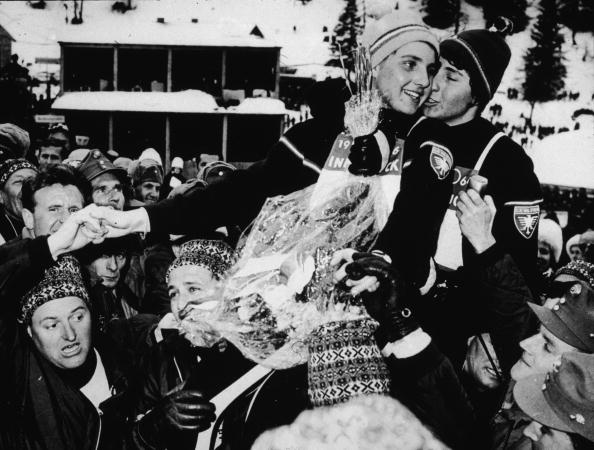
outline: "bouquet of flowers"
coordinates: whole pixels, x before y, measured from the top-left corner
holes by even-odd
[[[249,358],[267,367],[281,369],[307,362],[309,341],[312,332],[324,324],[362,319],[368,317],[359,299],[350,295],[348,288],[334,283],[333,274],[336,268],[329,264],[336,250],[352,248],[362,251],[370,249],[386,221],[393,203],[385,200],[385,187],[377,177],[359,177],[352,175],[343,166],[340,170],[323,170],[317,184],[291,194],[268,199],[249,231],[242,239],[238,248],[239,259],[226,276],[217,295],[221,300],[215,309],[207,312],[197,309],[188,314],[181,324],[188,339],[197,344],[202,343],[200,332],[206,324],[232,343]],[[361,48],[357,54],[357,91],[346,105],[345,125],[349,132],[338,137],[337,142],[352,142],[353,137],[373,132],[378,124],[381,101],[378,93],[372,88],[368,50]],[[348,145],[336,144],[334,150],[341,151],[348,156]]]

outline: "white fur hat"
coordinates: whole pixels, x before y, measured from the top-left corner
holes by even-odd
[[[538,240],[547,243],[552,248],[555,260],[555,262],[559,262],[563,246],[563,240],[561,227],[553,220],[544,218],[540,220],[538,235]]]
[[[568,240],[565,246],[565,248],[567,255],[571,257],[570,252],[571,247],[580,244],[581,235],[580,234],[576,234]]]
[[[140,161],[144,160],[149,159],[156,161],[160,166],[164,166],[163,165],[161,157],[157,151],[153,148],[148,148],[143,151],[138,159]]]

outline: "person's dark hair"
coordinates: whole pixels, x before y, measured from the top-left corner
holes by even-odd
[[[67,155],[64,154],[66,148],[63,142],[52,138],[53,137],[48,137],[40,141],[38,148],[40,152],[43,147],[58,147],[60,148],[62,158],[66,158]]]
[[[470,67],[465,62],[464,58],[457,58],[455,54],[451,54],[444,52],[441,56],[450,64],[458,70],[463,71],[470,75],[471,71]],[[481,114],[491,99],[489,98],[485,98],[484,95],[477,93],[471,78],[469,78],[469,83],[471,90],[471,95],[476,99],[478,106],[478,112],[477,116]]]
[[[89,198],[91,190],[90,183],[77,171],[69,166],[63,164],[59,164],[50,167],[45,171],[38,173],[36,177],[27,180],[23,183],[22,190],[22,200],[23,208],[33,211],[35,206],[34,193],[41,189],[56,184],[60,184],[64,186],[71,185],[75,186],[81,193],[85,200]]]

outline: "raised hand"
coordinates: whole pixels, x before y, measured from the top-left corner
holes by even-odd
[[[474,189],[469,189],[465,192],[460,192],[458,200],[456,204],[457,211],[456,212],[462,233],[468,240],[474,248],[477,253],[481,253],[491,247],[495,242],[492,232],[493,222],[495,216],[496,210],[492,197],[487,194],[483,199]]]
[[[100,244],[105,238],[107,234],[107,229],[101,225],[101,222],[93,216],[93,213],[98,207],[92,204],[70,215],[64,222],[58,231],[48,237],[48,245],[51,253],[55,260],[62,254],[68,253],[79,249],[90,243]]]
[[[140,208],[128,211],[120,211],[105,207],[97,207],[92,213],[92,217],[100,222],[102,227],[107,230],[106,238],[115,238],[134,233],[145,233],[150,231],[150,224],[148,216],[144,208]]]

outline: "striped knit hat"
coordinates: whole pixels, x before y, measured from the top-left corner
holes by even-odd
[[[483,29],[477,29],[462,32],[441,42],[440,46],[441,56],[458,68],[467,71],[469,76],[473,94],[482,102],[487,103],[494,95],[499,85],[510,60],[511,52],[509,47],[502,36],[496,32]]]
[[[594,290],[594,264],[592,264],[583,260],[577,260],[573,261],[562,267],[556,272],[555,277],[564,274],[571,275],[585,282]]]
[[[405,44],[412,42],[424,42],[431,46],[435,51],[438,56],[439,52],[439,43],[437,37],[421,21],[417,16],[403,13],[399,11],[395,11],[383,17],[377,21],[371,22],[366,29],[363,38],[363,43],[369,47],[371,58],[372,67],[374,68]]]
[[[65,255],[60,258],[56,264],[46,270],[42,280],[25,295],[21,302],[21,309],[18,319],[19,323],[26,324],[30,323],[32,317],[36,309],[47,302],[67,297],[77,297],[84,301],[87,305],[90,305],[90,299],[82,277],[79,263],[72,255]]]
[[[166,275],[166,282],[169,282],[170,273],[176,268],[184,266],[193,266],[204,267],[212,272],[214,279],[221,279],[223,276],[236,260],[236,255],[233,249],[229,245],[222,241],[218,240],[197,239],[186,242],[181,247],[179,255],[171,264],[168,269]]]
[[[7,159],[4,163],[0,164],[0,189],[4,187],[5,183],[7,182],[11,175],[20,170],[25,169],[31,169],[37,173],[38,171],[37,167],[36,167],[28,161],[24,159]]]

